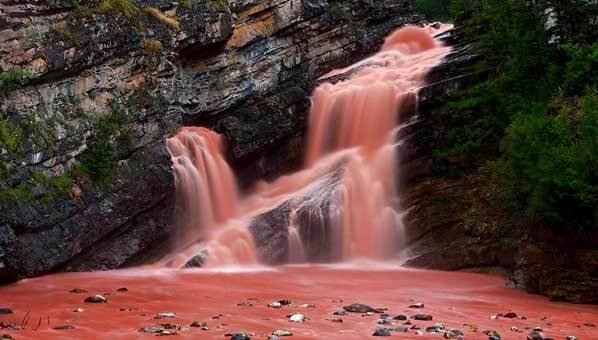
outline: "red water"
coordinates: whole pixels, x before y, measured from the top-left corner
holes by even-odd
[[[246,227],[255,216],[272,209],[292,197],[305,197],[305,203],[295,203],[288,222],[290,262],[301,262],[311,259],[304,252],[304,239],[311,239],[312,228],[296,222],[295,217],[298,211],[308,209],[311,224],[320,227],[325,224],[331,234],[328,251],[335,259],[366,258],[385,259],[396,255],[402,245],[403,226],[399,198],[396,191],[397,167],[396,132],[401,123],[401,108],[404,100],[415,97],[428,71],[442,59],[451,49],[434,40],[433,36],[450,26],[420,28],[408,26],[400,29],[389,36],[380,52],[348,68],[331,72],[323,78],[350,72],[348,79],[334,83],[324,83],[316,89],[313,95],[308,127],[305,168],[298,173],[281,178],[271,183],[262,183],[246,197],[238,199],[234,187],[236,181],[224,159],[221,138],[213,132],[203,128],[185,128],[175,137],[167,141],[175,165],[182,237],[178,239],[180,249],[199,240],[203,241],[176,253],[169,263],[175,267],[183,266],[186,260],[203,249],[208,249],[210,264],[251,263],[256,259]],[[325,177],[340,166],[344,170],[340,185],[335,185]],[[328,215],[322,212],[322,203],[327,206]],[[313,202],[328,197],[327,202]]]
[[[372,265],[365,270],[345,265],[345,269],[319,266],[303,267],[283,267],[261,271],[229,273],[204,270],[149,270],[62,274],[31,279],[0,288],[0,307],[11,307],[16,314],[0,315],[0,321],[21,324],[28,311],[30,315],[24,330],[12,331],[0,329],[0,333],[9,333],[17,339],[133,339],[153,336],[137,331],[142,326],[160,326],[160,322],[188,326],[193,321],[206,321],[210,330],[204,331],[194,328],[178,337],[200,339],[224,339],[224,333],[242,331],[254,334],[253,339],[267,339],[266,335],[277,329],[290,330],[295,334],[289,339],[362,339],[370,337],[377,324],[378,316],[364,316],[353,314],[342,316],[343,323],[326,320],[339,308],[353,302],[388,308],[389,315],[425,313],[433,315],[433,321],[411,321],[424,328],[438,323],[465,331],[464,339],[488,339],[482,332],[487,329],[497,330],[504,339],[525,339],[528,332],[514,333],[510,328],[543,327],[545,334],[560,340],[572,334],[581,339],[598,339],[598,329],[586,323],[598,325],[598,306],[578,305],[550,302],[545,298],[506,288],[503,279],[479,274],[394,269],[390,266],[379,269]],[[413,329],[407,333],[397,333],[392,337],[404,339],[441,339],[442,335],[415,336]],[[282,299],[292,299],[298,306],[276,309],[265,307],[268,303]],[[91,304],[82,302],[88,295],[105,293],[109,303]],[[489,316],[509,311],[526,316],[526,320],[501,318],[492,321]],[[289,323],[286,315],[299,311],[311,319],[301,324]],[[157,313],[176,312],[176,318],[159,320],[153,318]],[[423,302],[426,308],[414,310],[406,307],[415,302]],[[89,290],[86,294],[68,293],[73,287]],[[74,330],[53,330],[62,325],[73,325]],[[119,287],[127,287],[129,292],[116,292]],[[81,313],[72,312],[75,307],[85,308]],[[254,306],[238,306],[247,301]],[[215,314],[223,314],[219,319],[211,319]],[[314,308],[299,306],[314,303]]]

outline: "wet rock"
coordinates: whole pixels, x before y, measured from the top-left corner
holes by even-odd
[[[353,304],[345,306],[344,305],[343,309],[349,312],[356,313],[366,313],[370,312],[373,313],[377,311],[377,310],[367,305],[361,304]]]
[[[207,328],[208,326],[207,322],[201,321],[194,321],[189,325],[192,327],[196,327],[205,328],[203,327]]]
[[[399,326],[392,328],[391,331],[394,332],[401,333],[408,332],[408,328],[405,326]]]
[[[12,309],[8,308],[0,308],[0,315],[11,314],[13,314],[14,313]]]
[[[75,307],[77,308],[74,308],[73,312],[80,313],[84,312],[84,309],[80,307]]]
[[[204,266],[208,259],[209,254],[207,249],[204,249],[187,261],[183,268],[200,268]]]
[[[437,324],[433,326],[431,326],[426,328],[426,332],[432,332],[436,333],[438,332],[442,332],[445,330],[445,326],[441,324]]]
[[[528,333],[527,339],[530,340],[553,340],[553,338],[545,336],[545,334],[541,331],[534,331],[529,334]]]
[[[173,318],[177,317],[175,313],[159,313],[153,318],[156,319]]]
[[[108,301],[104,296],[100,295],[93,295],[95,296],[90,296],[85,299],[84,302],[89,303],[107,303]]]
[[[424,303],[419,302],[414,304],[409,305],[409,308],[424,308]]]
[[[273,302],[269,304],[268,303],[268,307],[273,308],[281,308],[282,306],[282,304],[280,302],[276,301],[277,302]]]
[[[378,329],[377,327],[373,334],[373,336],[391,336],[392,334],[390,329],[382,327],[379,327]]]
[[[118,288],[117,291],[120,292],[128,292],[128,289],[125,287],[120,287],[122,288]]]
[[[380,324],[391,324],[393,323],[393,319],[389,318],[381,318],[377,320],[377,323]]]
[[[272,332],[272,335],[280,337],[287,336],[291,336],[294,334],[290,331],[286,330],[277,330]]]
[[[162,328],[158,327],[148,326],[150,327],[143,327],[139,329],[139,332],[146,333],[160,333],[164,330]]]
[[[303,314],[297,313],[292,315],[289,318],[289,322],[298,323],[303,323],[307,318]]]
[[[230,340],[251,340],[251,338],[248,334],[241,332],[237,332],[239,333],[228,333],[224,335],[230,337]]]
[[[407,320],[407,316],[405,315],[401,315],[403,314],[399,315],[398,315],[393,318],[393,319],[403,321],[403,320]]]
[[[69,291],[71,293],[88,293],[88,291],[83,289],[77,288],[75,288]]]
[[[432,315],[426,314],[417,314],[411,317],[413,318],[413,319],[421,321],[431,321],[433,319]]]
[[[63,326],[59,326],[52,328],[55,330],[71,330],[75,329],[75,327],[71,325],[61,325]]]
[[[489,329],[491,330],[485,330],[482,332],[490,338],[488,339],[496,340],[500,340],[501,338],[500,334],[497,331],[493,330]]]

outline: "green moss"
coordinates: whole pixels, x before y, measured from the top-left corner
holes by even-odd
[[[72,0],[71,3],[73,7],[73,12],[75,16],[80,18],[83,17],[90,17],[94,14],[93,13],[92,9],[86,6],[81,5],[79,1],[77,0]]]
[[[189,9],[191,8],[191,4],[190,1],[186,0],[180,0],[177,7],[181,8],[182,9]]]
[[[54,29],[55,33],[65,41],[71,41],[75,46],[79,47],[80,45],[80,40],[76,32],[72,31],[65,27],[55,27]]]
[[[77,172],[85,175],[91,179],[95,184],[100,186],[107,185],[113,177],[117,158],[116,138],[120,133],[120,128],[127,118],[126,114],[115,100],[112,104],[112,111],[109,115],[99,118],[94,127],[94,133],[88,145],[82,156],[82,160]]]
[[[33,77],[34,75],[33,73],[28,71],[14,70],[2,72],[0,74],[0,97],[4,97],[11,91],[17,88],[21,85],[27,80]]]
[[[140,29],[143,26],[140,17],[140,10],[132,1],[128,0],[101,0],[97,8],[98,11],[102,13],[110,13],[115,14],[119,13],[123,15],[128,21]]]

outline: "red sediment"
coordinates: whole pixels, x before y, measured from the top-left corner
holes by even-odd
[[[352,303],[361,303],[376,307],[386,307],[391,316],[402,314],[409,316],[421,313],[433,315],[433,321],[410,321],[424,329],[437,323],[464,331],[466,339],[488,339],[482,332],[487,329],[497,330],[504,339],[524,339],[529,332],[524,327],[542,327],[546,335],[560,340],[572,334],[581,339],[598,339],[598,321],[598,306],[549,302],[546,298],[507,288],[502,278],[469,273],[390,269],[377,271],[371,264],[369,270],[316,267],[282,267],[271,271],[230,273],[205,271],[146,270],[61,274],[26,280],[0,288],[2,307],[12,308],[16,314],[0,315],[0,321],[19,324],[29,310],[31,320],[25,330],[13,331],[0,329],[0,333],[9,333],[17,339],[134,339],[152,336],[137,330],[142,327],[171,323],[188,327],[194,320],[207,322],[210,330],[204,331],[194,328],[188,333],[182,333],[179,338],[210,339],[224,339],[224,333],[243,331],[255,334],[254,339],[266,339],[266,335],[277,329],[291,330],[294,334],[292,339],[369,339],[377,325],[378,315],[362,317],[360,313],[343,316],[343,323],[326,320],[335,310]],[[413,329],[406,333],[396,333],[393,337],[405,339],[440,339],[440,334],[415,337]],[[107,293],[108,303],[96,304],[82,303],[87,296]],[[296,303],[297,307],[267,308],[267,303],[288,298]],[[489,316],[510,311],[525,316],[526,320],[501,318],[492,321]],[[286,315],[294,312],[302,313],[311,319],[301,324],[289,323]],[[176,312],[176,318],[155,320],[156,313]],[[68,293],[73,287],[89,290],[87,294]],[[416,302],[424,302],[424,309],[411,309],[407,307]],[[53,330],[62,325],[73,325],[74,330]],[[76,306],[84,308],[83,313],[72,312]],[[511,332],[513,325],[525,333]],[[34,331],[40,317],[42,322],[38,331]],[[314,308],[298,306],[302,304],[315,304]],[[127,292],[116,292],[121,287],[129,288]],[[215,314],[223,314],[219,319],[211,319]]]

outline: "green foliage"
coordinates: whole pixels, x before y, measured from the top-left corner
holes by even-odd
[[[129,22],[140,28],[142,25],[140,18],[140,11],[138,7],[130,0],[101,0],[97,8],[98,11],[104,13],[110,13],[114,14],[119,13],[123,15]]]
[[[189,9],[191,8],[191,4],[190,1],[186,0],[180,0],[177,7],[181,8],[182,9]]]
[[[592,94],[584,97],[584,109],[570,107],[565,103],[557,115],[549,116],[541,112],[534,114],[519,115],[508,128],[504,143],[506,155],[497,162],[503,169],[494,176],[505,178],[518,185],[511,188],[510,196],[520,207],[525,209],[530,219],[559,227],[563,225],[584,227],[598,224],[598,148],[598,95]],[[580,109],[580,117],[569,116]]]
[[[80,45],[80,40],[76,32],[68,29],[67,27],[55,27],[54,30],[58,36],[62,38],[65,41],[71,41],[75,46],[79,47]]]
[[[552,226],[560,230],[598,225],[598,160],[598,108],[596,95],[598,56],[597,43],[587,37],[596,33],[595,11],[588,10],[590,5],[580,0],[564,2],[552,1],[540,4],[523,0],[502,0],[464,1],[454,0],[451,6],[457,17],[472,16],[469,20],[470,34],[476,37],[476,49],[486,57],[477,69],[496,69],[496,77],[475,87],[455,94],[435,112],[447,121],[446,146],[435,151],[434,156],[437,171],[452,175],[481,168],[492,181],[498,202],[514,212],[525,212],[530,220]],[[553,9],[558,18],[556,27],[547,27],[547,6]]]
[[[450,13],[451,0],[415,0],[414,2],[413,9],[414,13],[422,15],[427,19],[433,21],[446,21],[444,22],[452,21],[452,17]]]
[[[28,71],[14,70],[2,72],[0,74],[0,98],[5,96],[11,91],[15,89],[26,81],[34,76],[34,74]]]
[[[121,110],[120,105],[113,101],[112,107],[113,111],[109,115],[99,118],[94,127],[94,133],[88,145],[82,156],[82,161],[77,172],[85,174],[96,184],[101,186],[108,184],[113,175],[113,171],[116,164],[117,150],[115,139],[119,133],[120,126],[125,122],[126,116]]]
[[[92,9],[86,6],[81,5],[79,1],[77,0],[73,0],[71,1],[73,8],[73,12],[75,16],[80,18],[83,17],[89,17],[93,15],[93,13]]]

